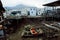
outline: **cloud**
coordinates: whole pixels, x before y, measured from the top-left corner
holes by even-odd
[[[20,4],[22,4],[30,6],[35,6],[40,8],[44,6],[41,6],[45,3],[51,2],[56,0],[1,0],[3,4],[3,6],[14,6]]]

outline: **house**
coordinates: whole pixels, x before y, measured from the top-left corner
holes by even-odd
[[[21,16],[28,16],[28,13],[27,8],[22,8],[21,11]]]
[[[36,16],[40,16],[41,14],[41,8],[40,10],[38,7]]]
[[[30,7],[32,8],[28,8],[27,12],[28,10],[28,16],[34,17],[35,15],[36,17],[37,9],[34,7]]]

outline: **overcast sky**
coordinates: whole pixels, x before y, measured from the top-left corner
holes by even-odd
[[[15,6],[19,4],[22,4],[30,6],[34,6],[40,8],[44,7],[42,6],[43,4],[55,1],[57,0],[1,0],[3,4],[3,6],[9,6],[10,7]]]

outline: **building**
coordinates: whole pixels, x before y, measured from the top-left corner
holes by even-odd
[[[28,16],[28,13],[27,8],[23,8],[19,11],[21,11],[21,16]]]
[[[34,17],[35,15],[36,17],[37,9],[38,8],[32,7],[31,8],[27,8],[28,14],[28,16]]]
[[[37,16],[41,16],[42,12],[42,10],[38,8],[37,11],[36,17]]]
[[[41,16],[41,9],[34,7],[22,7],[22,8],[9,10],[10,11],[6,11],[7,16],[12,16],[10,17],[14,16],[17,17],[15,16],[24,17],[32,17],[32,18],[37,16]]]

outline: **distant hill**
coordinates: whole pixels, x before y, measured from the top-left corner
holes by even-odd
[[[28,7],[33,8],[31,7],[33,6],[28,6],[21,4],[11,7],[4,7],[5,9],[10,10],[14,9],[25,8],[30,8]],[[32,7],[34,8],[36,8],[36,7]]]

